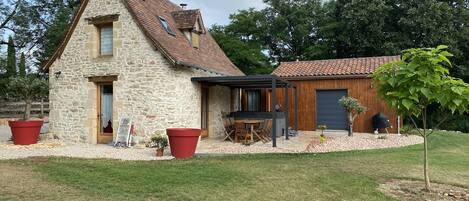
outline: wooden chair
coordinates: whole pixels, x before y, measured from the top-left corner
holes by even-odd
[[[222,140],[224,141],[228,139],[232,142],[234,142],[233,138],[231,137],[235,131],[235,130],[232,124],[231,124],[229,119],[227,118],[223,118],[224,130],[225,138]]]
[[[252,140],[252,136],[249,130],[247,129],[246,128],[244,123],[235,123],[235,142],[239,142],[240,137],[241,138],[244,138],[245,143],[247,143],[247,140],[249,136]]]
[[[263,142],[267,142],[271,141],[271,136],[272,124],[272,120],[268,119],[264,121],[263,126],[261,126],[259,130],[256,131],[262,139]]]
[[[267,138],[265,134],[268,124],[267,120],[264,120],[255,130],[255,131],[258,135],[259,139],[260,140],[264,143],[267,143],[269,140],[268,136]]]

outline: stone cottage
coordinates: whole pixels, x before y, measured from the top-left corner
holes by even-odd
[[[83,0],[63,42],[44,67],[50,76],[50,127],[51,133],[67,141],[91,143],[109,143],[116,134],[120,118],[131,118],[138,136],[150,137],[154,132],[174,127],[202,128],[204,135],[214,136],[221,135],[222,124],[221,119],[222,113],[228,112],[234,107],[231,100],[232,92],[229,88],[219,86],[206,88],[195,82],[191,82],[191,77],[210,76],[230,76],[243,74],[226,56],[205,28],[199,10],[186,10],[166,0]]]

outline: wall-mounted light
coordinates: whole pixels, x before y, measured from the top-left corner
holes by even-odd
[[[62,73],[63,72],[59,71],[54,73],[56,79],[58,79]]]

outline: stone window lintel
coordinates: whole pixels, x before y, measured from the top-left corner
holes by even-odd
[[[103,15],[87,18],[84,19],[87,20],[89,24],[97,25],[111,23],[119,20],[119,14],[112,14],[110,15]]]

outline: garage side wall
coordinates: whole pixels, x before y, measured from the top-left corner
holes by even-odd
[[[372,117],[379,112],[383,112],[389,119],[393,128],[388,130],[392,133],[397,133],[397,116],[395,111],[387,106],[386,102],[377,95],[376,90],[372,85],[372,80],[364,78],[365,79],[345,79],[323,80],[313,80],[289,81],[297,85],[298,89],[298,130],[316,130],[317,126],[316,111],[316,90],[322,90],[347,89],[348,95],[359,100],[360,103],[368,108],[367,112],[361,115],[355,120],[354,129],[355,132],[364,132],[371,133],[373,132],[372,123]],[[293,94],[290,90],[290,99],[289,103],[290,113],[290,126],[293,126]],[[277,94],[279,103],[284,104],[284,94],[283,89],[279,89]]]

